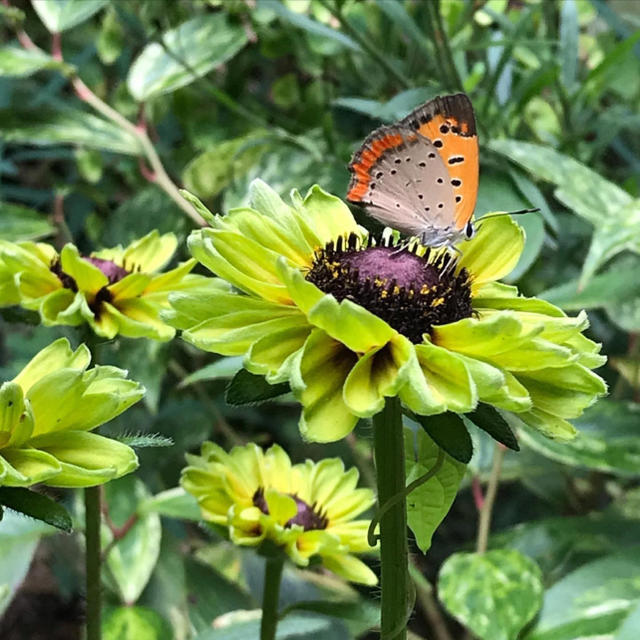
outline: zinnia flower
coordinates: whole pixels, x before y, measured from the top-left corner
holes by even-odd
[[[187,289],[205,285],[208,280],[202,276],[188,274],[197,262],[192,259],[165,273],[158,273],[172,257],[177,247],[177,238],[171,233],[160,236],[157,231],[153,231],[125,248],[117,247],[94,252],[87,256],[82,256],[74,245],[67,243],[59,254],[49,244],[29,242],[18,243],[0,242],[0,305],[19,304],[28,309],[39,311],[43,325],[77,325],[87,322],[97,335],[110,339],[119,334],[129,337],[147,337],[159,340],[170,340],[176,331],[160,319],[160,310],[168,305],[168,296],[171,291]],[[7,271],[13,276],[13,288],[7,281]]]
[[[0,486],[25,487],[38,483],[61,487],[85,487],[97,485],[131,472],[138,466],[137,456],[131,448],[122,443],[88,432],[118,415],[145,395],[143,386],[126,378],[126,372],[111,366],[97,366],[88,370],[91,354],[84,344],[73,353],[66,339],[59,339],[38,353],[14,379],[0,385]]]
[[[228,528],[230,539],[237,545],[256,546],[268,540],[282,548],[298,566],[308,566],[311,557],[318,556],[326,568],[351,581],[371,585],[377,582],[375,573],[351,553],[370,551],[366,534],[370,521],[354,519],[374,503],[373,491],[357,487],[358,473],[355,467],[346,472],[340,459],[326,459],[316,463],[310,460],[293,466],[286,452],[275,444],[265,452],[254,444],[234,448],[228,453],[213,443],[207,442],[202,445],[201,456],[186,455],[190,465],[183,470],[182,486],[197,498],[204,519]]]
[[[576,430],[566,419],[575,418],[607,389],[602,379],[590,370],[603,364],[598,345],[580,333],[589,326],[585,313],[570,318],[549,302],[520,296],[517,288],[496,282],[515,267],[524,245],[524,231],[507,215],[481,221],[475,238],[459,245],[459,255],[446,249],[432,250],[415,242],[408,247],[398,244],[397,234],[389,230],[376,237],[357,225],[345,203],[314,186],[304,199],[293,191],[293,206],[286,205],[267,185],[253,182],[251,205],[212,219],[212,227],[194,231],[188,239],[192,255],[231,286],[207,297],[197,292],[180,292],[169,297],[174,310],[165,316],[183,332],[183,338],[202,349],[225,355],[245,355],[245,368],[272,383],[288,381],[303,407],[300,425],[303,436],[314,441],[334,441],[348,434],[360,417],[370,417],[383,409],[385,397],[398,395],[409,409],[420,415],[472,412],[480,401],[517,415],[522,421],[555,439],[572,439]]]

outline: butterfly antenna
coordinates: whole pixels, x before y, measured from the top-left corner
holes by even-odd
[[[541,210],[538,208],[531,208],[527,209],[523,209],[515,211],[507,212],[502,212],[488,215],[484,216],[477,221],[481,222],[491,218],[500,217],[508,215],[522,215],[530,213],[535,213]]]

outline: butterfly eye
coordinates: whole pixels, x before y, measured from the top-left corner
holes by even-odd
[[[471,221],[468,221],[466,225],[465,230],[465,234],[467,238],[467,239],[471,239],[475,234],[475,229]]]

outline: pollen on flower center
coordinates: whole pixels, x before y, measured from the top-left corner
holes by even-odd
[[[427,248],[423,256],[418,255],[415,248],[400,248],[387,242],[377,243],[374,239],[362,244],[358,236],[352,234],[347,238],[341,238],[316,252],[312,266],[305,278],[326,293],[332,294],[338,301],[349,299],[372,312],[415,343],[422,343],[424,333],[429,333],[434,325],[447,324],[472,315],[470,278],[466,269],[457,269],[452,255],[446,252],[433,252]]]
[[[310,505],[301,499],[295,494],[287,494],[295,501],[297,508],[297,514],[285,523],[285,528],[289,528],[295,524],[303,527],[304,531],[322,529],[326,529],[328,525],[328,518],[321,510],[317,510],[316,504]],[[269,515],[269,510],[267,502],[264,495],[264,489],[261,487],[255,491],[253,498],[253,504],[257,507],[265,514]]]

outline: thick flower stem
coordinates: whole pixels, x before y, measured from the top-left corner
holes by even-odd
[[[408,593],[409,586],[406,499],[403,499],[385,512],[380,522],[381,588],[381,637],[385,640],[405,640],[409,598]],[[384,410],[373,417],[374,433],[374,450],[377,476],[378,504],[381,506],[405,489],[405,465],[401,407],[398,398],[387,398]]]
[[[276,557],[272,558],[267,558],[265,564],[265,575],[263,592],[262,615],[261,623],[260,640],[274,640],[276,636],[276,632],[278,621],[278,609],[280,586],[284,562],[284,558]]]
[[[99,487],[85,488],[85,553],[86,575],[86,640],[100,640],[101,634],[101,569],[100,532],[101,513],[100,506],[100,492]]]

